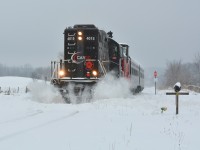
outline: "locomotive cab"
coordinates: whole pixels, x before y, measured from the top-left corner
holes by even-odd
[[[119,61],[122,55],[122,52],[121,47],[117,42],[110,38],[108,39],[109,55],[109,70],[117,77],[121,76],[120,75],[119,73],[120,71],[120,65]]]

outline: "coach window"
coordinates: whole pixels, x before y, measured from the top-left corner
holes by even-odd
[[[123,47],[120,46],[119,51],[119,56],[122,57],[123,57]]]
[[[127,57],[127,48],[126,47],[122,47],[123,49],[123,56],[126,57]]]

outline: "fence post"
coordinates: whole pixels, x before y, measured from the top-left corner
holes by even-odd
[[[47,81],[47,77],[45,75],[45,85]]]
[[[10,91],[11,93],[10,88],[9,86],[8,95],[10,95]]]
[[[179,112],[179,94],[180,93],[176,92],[176,116]]]
[[[28,93],[28,89],[26,85],[26,88],[25,93]]]

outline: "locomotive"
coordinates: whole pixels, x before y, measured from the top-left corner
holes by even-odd
[[[68,86],[73,83],[73,91],[76,95],[80,95],[84,90],[86,86],[91,91],[98,81],[104,78],[109,72],[113,72],[113,75],[118,78],[122,77],[128,79],[131,85],[130,89],[133,93],[142,91],[144,87],[144,69],[129,56],[129,48],[128,44],[124,43],[119,43],[115,41],[112,37],[112,33],[111,31],[107,33],[105,31],[98,29],[95,25],[89,24],[78,24],[71,27],[67,27],[64,31],[64,58],[59,61],[51,61],[51,83],[57,87],[58,87],[63,96],[69,94]],[[69,100],[66,101],[69,102]]]

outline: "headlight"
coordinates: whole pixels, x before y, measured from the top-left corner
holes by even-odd
[[[66,73],[62,70],[60,70],[59,73],[60,76],[64,76],[65,74]]]
[[[78,40],[82,40],[82,37],[78,37]]]
[[[97,71],[92,71],[93,76],[97,77],[96,76],[98,75]]]
[[[82,34],[82,32],[79,31],[78,34],[80,37]]]

